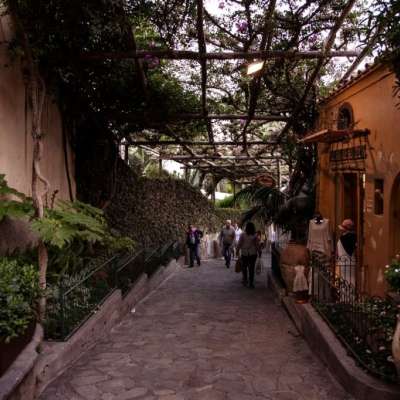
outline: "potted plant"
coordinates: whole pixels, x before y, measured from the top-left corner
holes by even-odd
[[[396,255],[395,259],[393,259],[391,263],[385,267],[385,271],[384,274],[387,282],[391,290],[388,295],[396,304],[400,304],[400,255]]]

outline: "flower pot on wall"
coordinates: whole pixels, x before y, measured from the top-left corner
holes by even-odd
[[[288,292],[293,292],[293,284],[296,273],[295,268],[296,265],[302,265],[308,267],[309,264],[309,252],[306,246],[293,242],[289,242],[286,248],[281,252],[280,259],[280,266],[282,277],[285,283]],[[307,277],[308,272],[308,268],[305,272]]]

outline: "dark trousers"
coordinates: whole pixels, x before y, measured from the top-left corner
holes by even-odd
[[[232,244],[223,244],[223,256],[225,260],[226,266],[230,267],[230,264],[232,256]]]
[[[194,245],[189,245],[189,255],[190,261],[189,266],[192,267],[194,266],[194,261],[196,260],[198,265],[200,265],[199,246],[200,245],[196,244]]]
[[[254,284],[255,262],[256,264],[257,255],[243,256],[242,254],[241,258],[243,279],[244,282],[249,282],[250,285]]]

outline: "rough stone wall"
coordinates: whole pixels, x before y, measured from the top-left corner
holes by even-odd
[[[106,210],[107,216],[112,225],[122,233],[131,237],[142,245],[151,247],[173,240],[184,240],[187,227],[190,222],[205,232],[214,232],[219,231],[227,215],[232,219],[238,219],[233,217],[235,210],[222,213],[222,217],[217,213],[212,204],[196,189],[184,181],[171,178],[165,179],[150,179],[136,176],[129,167],[120,162],[118,168],[118,181],[115,195]]]

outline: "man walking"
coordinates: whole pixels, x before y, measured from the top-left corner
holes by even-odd
[[[221,245],[223,251],[223,255],[225,260],[225,264],[227,268],[230,268],[230,264],[232,255],[232,250],[235,240],[235,231],[232,225],[231,224],[231,220],[226,220],[226,224],[225,225],[222,229],[220,233],[220,237],[219,237]]]
[[[186,245],[188,246],[189,252],[189,268],[192,268],[194,265],[195,258],[199,267],[201,263],[199,252],[199,247],[202,236],[203,238],[203,233],[192,225],[189,225],[186,237]]]

